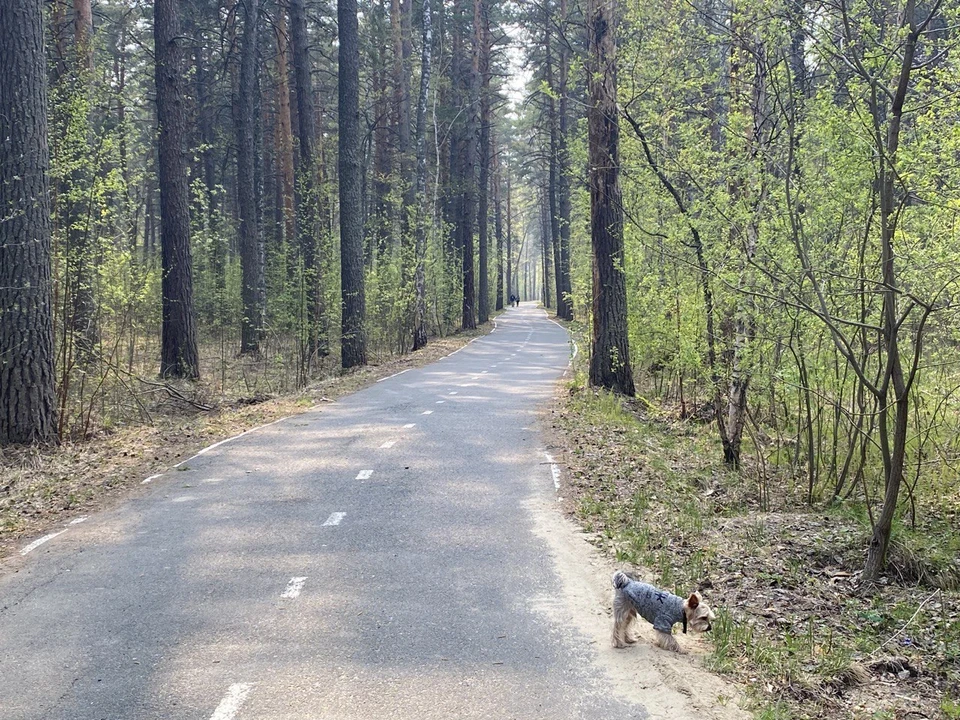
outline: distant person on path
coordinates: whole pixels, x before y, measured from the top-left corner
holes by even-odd
[[[509,300],[511,306],[515,305],[516,301],[516,296],[512,294],[511,293]]]

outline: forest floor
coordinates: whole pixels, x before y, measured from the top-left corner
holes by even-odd
[[[231,360],[235,367],[223,375],[239,378],[225,393],[215,392],[201,383],[190,387],[169,385],[170,391],[154,393],[147,409],[150,422],[115,426],[81,442],[66,442],[51,448],[0,448],[0,560],[15,553],[29,539],[80,516],[112,505],[139,488],[144,479],[167,470],[211,444],[351,393],[390,375],[433,362],[493,329],[492,322],[475,331],[434,339],[423,350],[370,365],[344,375],[337,374],[309,385],[298,393],[273,396],[258,392],[250,398],[250,384],[239,379],[244,373],[242,357]]]
[[[561,492],[566,510],[583,526],[591,542],[640,577],[680,594],[699,588],[720,617],[708,639],[714,648],[705,663],[748,687],[756,717],[769,720],[803,718],[885,719],[960,718],[960,560],[957,552],[960,493],[954,485],[917,509],[924,522],[891,550],[891,572],[880,586],[866,588],[858,581],[869,536],[867,520],[852,509],[807,506],[803,479],[762,478],[771,471],[748,460],[738,474],[725,469],[712,423],[680,418],[678,408],[663,407],[640,398],[625,401],[584,387],[582,374],[565,384],[550,417],[554,456],[564,472]]]

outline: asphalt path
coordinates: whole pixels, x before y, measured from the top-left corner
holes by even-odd
[[[0,718],[22,720],[223,720],[501,718],[643,718],[646,710],[618,696],[595,661],[596,647],[550,612],[563,582],[543,540],[535,531],[529,500],[554,497],[554,477],[536,424],[571,356],[567,332],[531,304],[501,314],[495,331],[436,363],[396,375],[343,399],[219,444],[149,482],[141,496],[64,528],[41,544],[27,545],[19,568],[0,577]]]

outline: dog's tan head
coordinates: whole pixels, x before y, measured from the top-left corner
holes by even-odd
[[[687,626],[692,630],[696,632],[706,632],[711,630],[715,615],[708,605],[704,602],[698,592],[693,592],[684,602],[683,608],[687,618]]]

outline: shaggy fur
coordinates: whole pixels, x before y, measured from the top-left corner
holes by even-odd
[[[613,609],[613,644],[615,648],[622,648],[637,641],[629,632],[630,623],[639,615],[652,623],[656,632],[656,646],[675,652],[683,652],[672,634],[672,626],[686,617],[686,626],[696,632],[710,631],[715,615],[697,592],[684,599],[645,583],[633,580],[621,571],[617,571],[612,578],[615,591]]]

